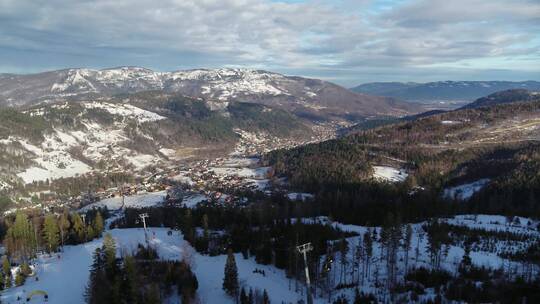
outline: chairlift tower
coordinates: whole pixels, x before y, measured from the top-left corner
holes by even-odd
[[[144,229],[145,237],[145,241],[148,243],[147,229],[146,224],[146,218],[148,218],[149,217],[147,213],[142,213],[144,214],[139,214],[139,218],[142,220]]]
[[[311,243],[307,243],[299,246],[297,246],[297,251],[303,255],[305,266],[306,285],[307,291],[306,293],[307,297],[307,304],[313,304],[313,299],[311,294],[310,279],[308,265],[307,258],[307,254],[308,252],[313,250],[313,247]]]

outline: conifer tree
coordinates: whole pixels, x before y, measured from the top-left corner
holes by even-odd
[[[109,278],[113,278],[116,273],[117,266],[116,259],[116,244],[114,240],[111,235],[112,234],[107,233],[104,238],[103,245],[103,249],[105,260],[105,266],[106,272],[109,277]]]
[[[364,274],[362,278],[362,285],[364,281],[365,277],[369,278],[370,276],[370,270],[371,260],[373,253],[373,243],[372,234],[368,231],[366,231],[363,237],[364,260],[365,265],[364,270]]]
[[[20,268],[21,273],[26,277],[29,276],[32,272],[32,270],[27,262],[23,262]]]
[[[240,294],[240,304],[249,304],[249,300],[244,287],[242,287]]]
[[[100,212],[98,211],[94,220],[93,224],[93,229],[96,237],[100,237],[102,233],[104,230],[104,221],[102,216]]]
[[[72,214],[72,231],[74,239],[78,242],[84,242],[85,240],[86,234],[85,229],[85,225],[82,220],[81,216],[77,213]]]
[[[265,304],[270,304],[270,302],[268,294],[266,290],[267,289],[264,289],[263,294],[263,299],[262,303]]]
[[[208,217],[205,213],[202,218],[202,221],[204,234],[203,234],[205,239],[208,239],[209,235],[209,230]]]
[[[403,246],[405,254],[405,272],[408,272],[409,252],[411,248],[412,240],[412,235],[413,231],[412,230],[412,226],[409,224],[407,224],[405,230]]]
[[[4,280],[4,288],[9,288],[11,287],[12,279],[11,266],[8,257],[4,255],[2,258],[2,270],[0,275],[4,277],[3,282]]]
[[[71,224],[69,220],[69,214],[66,208],[59,217],[58,224],[60,232],[60,239],[62,248],[63,248],[66,236]]]
[[[250,288],[249,294],[248,297],[248,303],[250,304],[254,304],[254,298],[253,289]]]
[[[15,284],[16,286],[20,286],[24,285],[26,278],[20,269],[16,272],[15,280]]]
[[[4,289],[4,288],[5,274],[4,276],[3,272],[0,271],[0,291]]]
[[[229,249],[227,259],[225,266],[224,273],[223,288],[230,296],[235,297],[237,296],[239,287],[238,278],[238,273],[234,255],[231,249]]]
[[[95,231],[92,225],[88,225],[86,229],[87,233],[86,233],[89,240],[92,240],[93,239],[97,236]]]
[[[137,295],[136,272],[136,266],[134,257],[129,255],[124,258],[125,286],[126,302],[128,303],[137,304]]]
[[[48,251],[50,253],[54,252],[57,250],[59,243],[59,231],[57,223],[55,217],[52,215],[47,215],[44,220],[43,235],[45,241],[47,245]]]
[[[27,215],[22,212],[18,212],[16,215],[15,221],[12,226],[8,229],[6,237],[6,248],[8,253],[16,257],[20,260],[25,261],[29,260],[31,257],[35,255],[35,247],[36,243],[34,230],[31,223],[28,219]]]
[[[9,260],[7,256],[5,254],[2,258],[2,272],[6,275],[10,274],[11,272],[11,265]]]

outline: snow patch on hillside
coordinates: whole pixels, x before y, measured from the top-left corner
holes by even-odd
[[[374,172],[373,177],[379,180],[391,182],[400,182],[404,181],[407,177],[408,175],[404,169],[397,169],[392,167],[384,166],[373,166]]]
[[[93,169],[90,166],[74,158],[66,151],[72,144],[77,143],[75,139],[62,132],[50,135],[47,135],[40,148],[22,139],[17,140],[27,150],[35,155],[34,162],[37,164],[16,175],[26,183],[31,183],[35,181],[43,181],[47,179],[55,179],[63,177],[72,177],[89,172]],[[66,142],[61,141],[63,136]]]
[[[482,179],[469,183],[460,185],[455,187],[447,188],[443,191],[443,196],[451,199],[464,200],[468,200],[475,193],[482,189],[486,185],[490,182],[490,179]]]
[[[81,104],[86,108],[91,109],[101,109],[106,111],[111,114],[129,118],[134,119],[141,123],[152,121],[156,121],[166,119],[166,118],[155,113],[127,104],[117,104],[105,102],[92,101],[94,102],[86,102]]]
[[[110,210],[119,210],[122,206],[122,202],[124,199],[124,208],[143,208],[155,206],[161,204],[165,201],[166,191],[158,191],[160,192],[145,193],[137,195],[131,196],[127,196],[122,199],[122,197],[115,197],[104,199],[95,203],[86,206],[80,209],[83,211],[89,210],[95,208],[106,207]]]

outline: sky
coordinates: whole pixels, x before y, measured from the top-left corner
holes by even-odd
[[[325,79],[346,86],[379,81],[412,81],[423,82],[445,80],[540,80],[540,1],[534,0],[247,0],[0,0],[0,73],[29,73],[74,67],[101,68],[124,66],[141,66],[160,71],[169,71],[198,68],[242,67],[268,70],[285,74]]]

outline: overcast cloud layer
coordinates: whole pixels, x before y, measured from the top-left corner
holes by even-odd
[[[136,65],[165,71],[203,67],[242,67],[266,69],[279,72],[328,79],[348,86],[370,81],[426,81],[451,79],[472,80],[513,80],[540,79],[540,0],[498,0],[404,0],[281,1],[259,0],[44,0],[0,0],[0,72],[24,73],[71,67],[99,68],[126,65]]]

